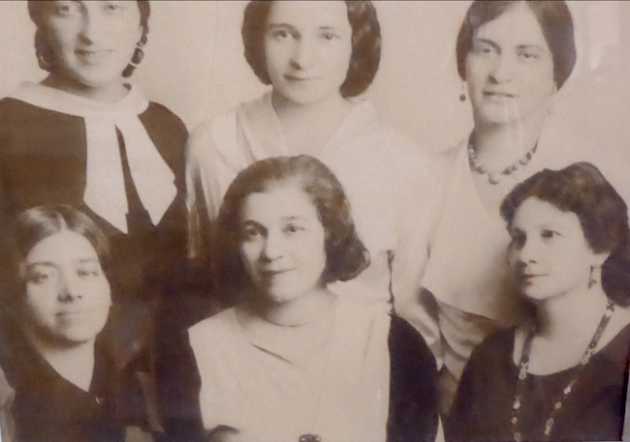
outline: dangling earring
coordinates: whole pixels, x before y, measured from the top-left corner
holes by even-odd
[[[459,97],[460,102],[466,102],[465,85],[467,83],[463,82],[462,83],[461,89],[462,89],[461,93]]]
[[[148,29],[147,29],[141,40],[138,43],[135,50],[130,63],[123,72],[123,77],[128,78],[132,76],[135,70],[138,66],[144,59],[144,52],[142,48],[146,45],[148,39],[147,35]]]
[[[37,30],[35,38],[35,46],[38,63],[41,69],[49,71],[53,68],[54,64],[52,57],[52,52],[45,39],[41,31]]]
[[[598,266],[591,265],[590,268],[589,280],[588,287],[589,289],[593,287],[593,286],[597,284],[597,279],[595,276],[595,272],[597,268],[598,270]]]

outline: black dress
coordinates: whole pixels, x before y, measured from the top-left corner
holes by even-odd
[[[387,426],[387,442],[433,442],[437,436],[438,424],[437,372],[434,357],[421,335],[404,319],[393,316],[388,338],[390,357],[390,387],[389,414]],[[178,345],[177,364],[171,365],[167,384],[159,385],[163,417],[168,442],[201,442],[206,440],[199,405],[199,394],[201,383],[194,354],[189,342],[187,333],[182,333]]]
[[[25,210],[39,205],[62,204],[70,205],[88,214],[106,234],[110,243],[112,268],[108,271],[111,281],[119,283],[114,291],[119,301],[147,300],[154,297],[165,272],[185,256],[186,242],[186,224],[184,165],[184,148],[188,133],[181,120],[162,105],[152,103],[138,117],[158,151],[176,178],[177,195],[157,226],[142,220],[129,224],[129,233],[123,233],[91,210],[84,201],[86,186],[87,150],[86,127],[84,118],[47,109],[13,98],[0,99],[0,231],[5,232],[16,215]],[[142,211],[143,207],[134,207],[130,198],[130,211]],[[130,183],[125,182],[128,193]]]
[[[133,345],[127,346],[116,338],[116,334],[109,326],[98,336],[95,346],[95,363],[91,385],[87,392],[68,381],[56,372],[44,358],[39,354],[22,333],[18,324],[4,323],[2,349],[0,360],[8,381],[15,392],[11,413],[15,423],[16,440],[30,442],[125,442],[126,427],[134,426],[149,433],[157,430],[155,416],[151,409],[155,409],[155,405],[148,406],[152,396],[149,383],[145,383],[142,368],[143,363],[136,358],[138,354]]]
[[[490,336],[474,351],[464,371],[453,408],[445,427],[447,441],[514,441],[511,414],[519,368],[513,362],[515,329],[509,329]],[[628,373],[628,354],[630,343],[630,326],[626,326],[612,341],[594,355],[582,372],[570,395],[557,415],[549,440],[556,441],[606,441],[621,440]],[[553,405],[574,374],[575,367],[552,374],[540,376],[529,374],[526,380],[520,415],[522,438],[526,441],[543,440],[545,421],[550,417]]]

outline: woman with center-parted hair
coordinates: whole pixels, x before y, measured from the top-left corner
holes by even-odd
[[[435,360],[420,334],[402,318],[387,313],[378,305],[370,305],[336,290],[333,282],[353,279],[369,265],[369,254],[358,237],[351,214],[350,205],[339,182],[325,165],[310,156],[271,158],[254,163],[241,172],[229,187],[220,210],[215,230],[217,254],[214,262],[219,294],[230,308],[193,326],[188,332],[187,350],[176,366],[180,375],[171,379],[173,393],[188,399],[188,403],[175,404],[174,416],[178,413],[187,420],[165,422],[173,440],[273,442],[298,442],[433,441],[437,434],[438,420]],[[196,438],[189,432],[196,427],[199,431]],[[199,412],[201,422],[190,419]]]
[[[190,137],[187,163],[187,178],[191,250],[198,258],[212,255],[211,232],[227,188],[237,174],[255,161],[277,156],[307,154],[316,157],[328,166],[340,180],[351,202],[359,236],[371,253],[371,264],[360,276],[342,284],[348,293],[357,292],[364,301],[386,304],[393,298],[401,314],[405,313],[403,300],[413,298],[427,254],[426,239],[429,235],[430,217],[435,214],[430,164],[419,148],[382,122],[373,106],[362,97],[376,76],[381,56],[381,32],[375,8],[371,1],[287,2],[282,1],[252,1],[246,6],[242,30],[246,59],[260,81],[271,86],[271,90],[258,99],[241,105],[224,115],[201,126]]]
[[[0,298],[0,305],[3,313],[0,363],[14,392],[9,410],[14,420],[16,440],[32,442],[122,442],[134,433],[140,437],[141,429],[159,432],[154,405],[148,407],[152,398],[148,376],[141,371],[143,363],[137,359],[137,350],[129,329],[117,319],[120,308],[112,304],[112,289],[107,274],[111,260],[106,236],[88,216],[67,205],[33,207],[18,216],[10,232],[9,259],[3,262],[6,269],[5,291]]]
[[[35,48],[39,66],[49,74],[41,83],[24,82],[0,102],[0,199],[2,220],[9,222],[17,213],[34,206],[61,203],[80,208],[90,214],[107,236],[114,256],[112,273],[120,287],[115,296],[131,305],[155,299],[158,278],[175,259],[185,256],[185,228],[186,224],[183,171],[184,149],[187,131],[180,119],[163,106],[146,100],[129,79],[142,60],[149,35],[150,1],[29,1],[27,9],[36,27]]]

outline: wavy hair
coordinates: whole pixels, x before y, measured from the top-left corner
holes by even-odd
[[[325,241],[326,265],[322,277],[324,283],[352,280],[370,264],[369,253],[359,238],[351,216],[350,205],[341,184],[327,166],[311,156],[302,155],[293,157],[278,157],[256,162],[244,170],[237,176],[228,189],[221,207],[214,232],[215,236],[216,253],[213,261],[218,284],[224,294],[224,302],[233,303],[235,298],[247,285],[249,281],[240,253],[242,241],[241,226],[241,212],[248,196],[254,193],[263,193],[274,186],[294,183],[300,187],[311,200],[316,209],[318,217],[325,231]]]
[[[374,5],[369,1],[345,1],[348,11],[348,17],[352,30],[352,54],[347,76],[340,88],[340,94],[345,98],[355,97],[365,92],[374,80],[380,64],[382,43],[380,26]],[[251,68],[261,82],[267,85],[273,84],[268,73],[265,51],[265,36],[268,18],[274,1],[260,0],[252,0],[245,9],[242,31],[242,36],[245,49],[244,55]]]
[[[605,178],[598,168],[589,163],[581,161],[558,171],[546,169],[538,173],[516,186],[504,200],[501,206],[501,214],[506,223],[511,224],[518,209],[525,200],[533,197],[552,204],[562,211],[575,213],[579,220],[585,237],[593,253],[611,253],[602,267],[602,285],[609,298],[622,306],[630,305],[630,230],[628,224],[628,211],[626,203],[614,188]]]

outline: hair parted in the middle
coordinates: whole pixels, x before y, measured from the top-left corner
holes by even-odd
[[[340,88],[340,94],[345,98],[355,97],[365,92],[374,80],[380,64],[381,54],[381,32],[376,10],[371,1],[367,0],[345,1],[348,11],[348,17],[352,30],[352,54],[346,79]],[[252,0],[245,9],[242,31],[242,36],[245,49],[245,58],[256,75],[266,85],[271,85],[271,79],[268,73],[265,51],[265,35],[267,28],[267,23],[274,1],[260,0]]]

